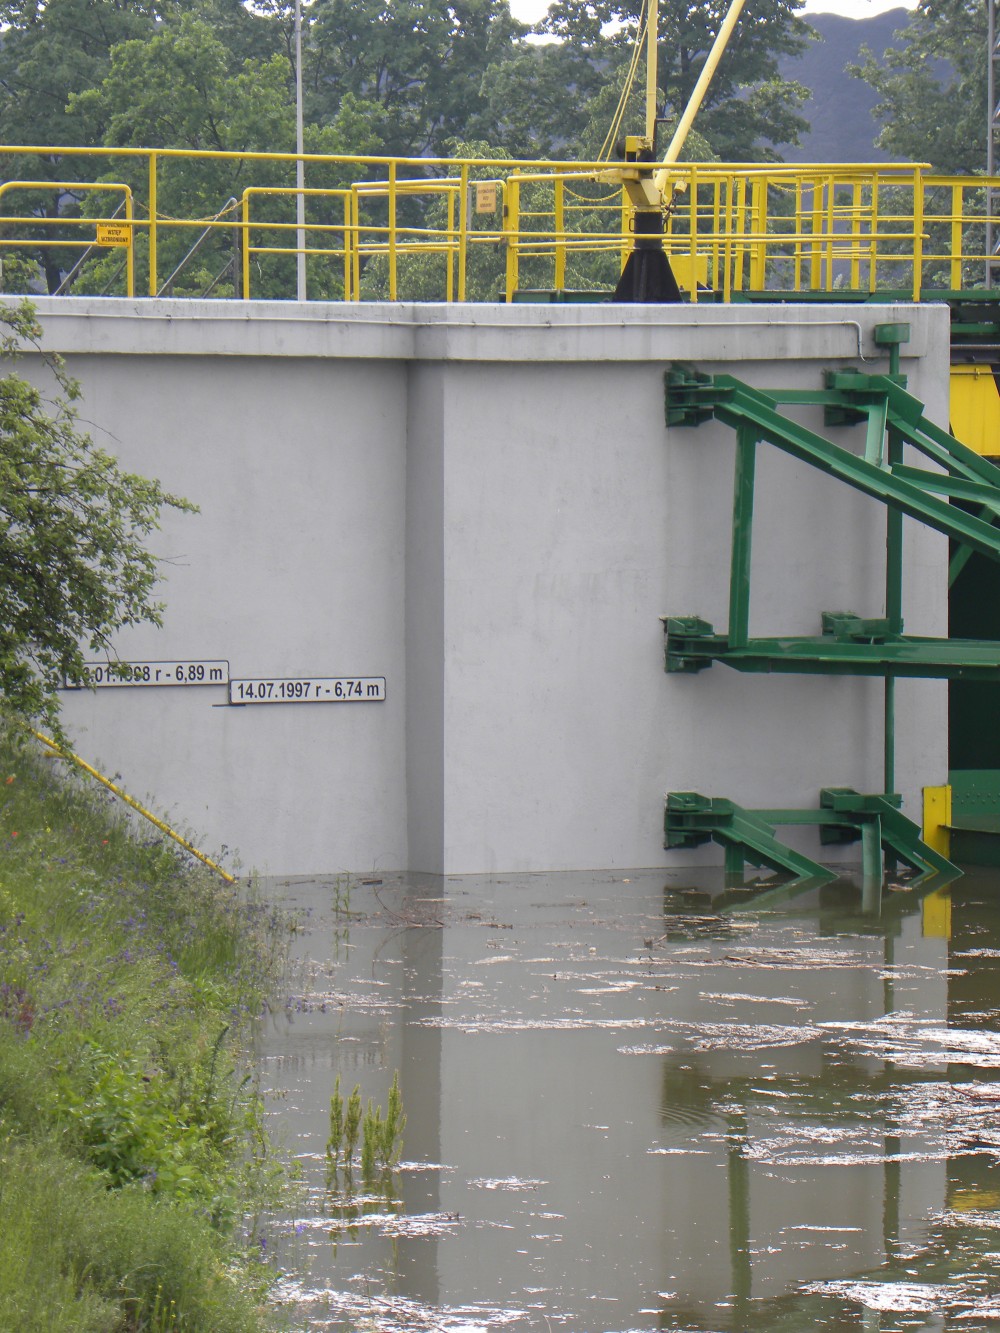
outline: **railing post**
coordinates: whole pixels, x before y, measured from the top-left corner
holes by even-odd
[[[504,224],[507,237],[505,294],[507,302],[511,302],[518,286],[519,272],[518,236],[519,232],[519,180],[515,172],[509,178],[504,213]]]
[[[749,282],[751,290],[760,291],[764,290],[766,282],[766,215],[767,179],[754,178],[751,191],[751,207],[750,214],[752,234]]]
[[[360,276],[361,272],[360,259],[360,192],[352,186],[351,195],[351,205],[353,221],[352,226],[352,239],[353,249],[352,264],[353,272],[352,299],[360,302]]]
[[[159,287],[157,271],[157,160],[155,152],[149,154],[148,173],[148,199],[149,221],[148,245],[149,255],[149,295],[155,297]]]
[[[469,222],[469,165],[463,162],[460,174],[459,227],[458,275],[458,301],[463,303],[466,299],[467,275],[467,253]]]
[[[344,300],[349,302],[352,298],[351,292],[352,286],[352,254],[351,231],[351,192],[344,192],[343,202],[344,214],[343,239],[343,282]]]
[[[733,290],[742,291],[743,287],[744,267],[748,244],[746,205],[746,177],[742,175],[737,179],[735,206],[735,213],[738,229],[733,278]]]
[[[869,257],[869,276],[868,287],[869,293],[874,293],[877,286],[878,240],[879,224],[879,178],[877,172],[873,176],[871,184],[871,203]]]
[[[454,243],[455,235],[454,226],[455,222],[454,191],[449,188],[446,195],[446,245],[445,249],[446,269],[446,301],[450,303],[454,301],[454,286],[455,268]]]
[[[128,298],[134,298],[135,292],[134,243],[135,241],[133,203],[131,187],[125,186],[125,217],[128,224],[128,241],[126,263],[126,290]]]
[[[809,280],[810,290],[819,290],[822,282],[820,237],[822,230],[822,189],[818,178],[813,178],[811,184],[809,266]]]
[[[389,164],[388,197],[389,214],[388,225],[389,271],[389,301],[397,301],[397,236],[396,199],[397,163],[394,158]]]
[[[923,244],[924,205],[923,194],[923,179],[921,166],[914,168],[913,185],[913,212],[914,234],[913,267],[913,300],[919,302],[922,284]]]
[[[244,299],[250,299],[250,244],[249,221],[249,191],[245,190],[242,199],[242,207],[241,214],[243,231],[242,240],[242,294]]]
[[[690,245],[691,277],[690,298],[692,303],[698,303],[698,217],[697,208],[698,186],[698,175],[697,166],[692,164],[690,171],[689,189],[690,193],[689,204],[689,227]]]
[[[561,177],[555,179],[554,223],[556,232],[554,286],[557,291],[565,288],[566,253],[565,232],[564,197],[564,182]]]
[[[242,250],[242,231],[238,224],[232,228],[232,244],[233,256],[232,260],[233,274],[234,299],[242,299],[245,290],[242,279],[243,275]]]
[[[964,192],[961,184],[955,183],[951,189],[951,255],[949,284],[954,291],[962,288],[963,239],[963,222]]]
[[[728,303],[732,298],[734,261],[733,247],[734,211],[733,188],[733,176],[727,175],[725,179],[725,190],[723,200],[723,207],[720,215],[724,217],[723,280],[723,300]]]
[[[850,246],[851,291],[856,291],[860,289],[861,277],[861,259],[862,189],[861,183],[856,181],[852,187],[852,200]]]

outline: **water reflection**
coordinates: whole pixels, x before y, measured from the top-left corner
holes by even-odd
[[[629,1330],[986,1329],[1000,1319],[1000,1018],[994,960],[1000,956],[996,880],[965,878],[946,888],[890,882],[877,905],[849,880],[795,892],[726,890],[718,879],[639,873],[624,877],[569,875],[419,881],[392,877],[353,888],[347,916],[341,886],[314,880],[280,888],[300,919],[287,1004],[260,1035],[272,1124],[303,1166],[305,1200],[295,1216],[271,1219],[269,1241],[289,1276],[281,1292],[293,1328],[468,1329]],[[394,1197],[343,1198],[327,1190],[324,1153],[334,1079],[382,1102],[397,1068],[409,1118],[402,1168],[393,1179]]]

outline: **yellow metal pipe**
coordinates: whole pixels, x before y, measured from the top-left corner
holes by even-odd
[[[236,879],[170,827],[79,756],[33,728],[31,733],[42,743],[61,757],[72,762],[103,785],[154,825],[158,829],[176,842],[192,855],[218,874],[228,883],[235,883]]]
[[[149,221],[148,246],[149,256],[149,295],[155,298],[159,289],[158,280],[158,262],[157,213],[158,206],[157,197],[157,155],[151,152],[148,163],[148,199]],[[248,294],[248,287],[243,290]]]
[[[683,114],[676,128],[663,160],[664,165],[676,163],[682,150],[690,129],[741,13],[745,0],[734,0],[720,28]],[[654,178],[655,187],[662,193],[666,186],[667,173],[661,170]]]
[[[647,35],[645,114],[645,134],[651,145],[655,142],[657,102],[657,80],[658,0],[647,0]]]

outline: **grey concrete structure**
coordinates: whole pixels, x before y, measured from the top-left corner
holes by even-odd
[[[385,677],[385,701],[231,706],[225,684],[66,693],[65,722],[80,751],[211,847],[237,848],[244,864],[280,874],[397,869],[445,873],[673,865],[685,859],[662,849],[662,797],[667,790],[698,790],[754,805],[814,805],[821,785],[881,788],[881,681],[741,675],[719,666],[693,677],[663,674],[661,614],[695,614],[726,625],[734,437],[724,426],[668,430],[663,426],[662,369],[676,359],[738,374],[758,386],[816,386],[826,365],[886,365],[872,339],[874,324],[905,319],[913,328],[902,366],[935,420],[947,422],[947,307],[714,307],[312,305],[70,298],[38,301],[47,349],[62,353],[84,386],[83,415],[98,442],[201,506],[199,516],[168,514],[155,545],[163,560],[166,626],[124,634],[116,649],[126,661],[226,661],[232,678]],[[754,561],[754,632],[816,633],[822,609],[882,612],[884,509],[771,449],[761,448]],[[899,683],[897,771],[911,817],[919,818],[919,787],[946,777],[946,695],[941,683]],[[946,542],[907,524],[908,631],[946,633]],[[711,848],[686,859],[717,859]]]

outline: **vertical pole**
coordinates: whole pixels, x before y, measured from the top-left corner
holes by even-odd
[[[296,151],[297,155],[296,168],[296,255],[297,301],[307,300],[306,283],[304,166],[304,150],[301,18],[301,0],[295,0],[294,18],[295,36]]]
[[[962,288],[963,250],[963,232],[964,190],[961,184],[956,183],[952,186],[951,197],[951,240],[950,285],[954,291]]]
[[[157,198],[157,162],[155,153],[149,154],[148,174],[149,241],[149,295],[155,297],[158,290],[157,269],[157,228],[156,224],[158,207]]]
[[[698,218],[698,201],[699,183],[697,166],[693,164],[690,170],[689,187],[689,232],[691,269],[690,282],[690,299],[695,305],[698,301],[699,269]]]
[[[565,286],[566,262],[565,215],[564,183],[563,178],[556,178],[555,183],[554,222],[556,233],[555,250],[554,288],[560,292]]]
[[[450,303],[454,301],[454,238],[455,212],[454,207],[455,199],[453,190],[449,187],[446,194],[447,208],[447,238],[445,254],[446,258],[446,302]]]
[[[242,299],[244,290],[242,280],[243,265],[242,267],[241,240],[242,235],[240,226],[236,225],[232,230],[232,254],[234,299]]]
[[[352,228],[352,196],[350,192],[346,192],[343,199],[344,211],[343,246],[344,274],[343,279],[344,299],[349,302],[352,298],[352,259],[354,246]]]
[[[757,442],[753,427],[743,424],[737,431],[733,510],[728,639],[730,648],[746,646],[749,636],[749,614],[752,532],[756,447]]]
[[[883,873],[881,839],[881,821],[877,816],[873,819],[866,820],[861,824],[862,846],[862,911],[875,915],[880,912],[881,904]]]
[[[744,876],[744,853],[741,845],[732,843],[726,843],[724,849],[724,874],[727,885],[742,885]]]
[[[388,222],[389,280],[389,299],[393,302],[397,300],[397,219],[396,215],[397,195],[396,183],[397,177],[397,163],[394,158],[389,164],[388,198],[389,217]]]
[[[995,171],[994,124],[996,100],[994,57],[996,45],[996,23],[995,0],[987,0],[988,51],[987,56],[987,121],[986,172],[988,179],[986,190],[986,240],[985,285],[987,289],[992,289],[992,261],[994,245],[993,214],[993,190],[991,181]]]
[[[352,186],[351,195],[351,204],[352,226],[351,230],[353,251],[352,258],[353,279],[352,284],[352,300],[360,301],[361,262],[360,192]]]
[[[126,290],[128,298],[133,298],[135,293],[134,284],[135,279],[134,256],[135,231],[133,224],[133,202],[131,189],[127,187],[125,195],[125,216],[128,223],[128,240],[126,262]]]
[[[857,181],[852,188],[852,197],[850,235],[850,260],[851,276],[850,283],[852,292],[860,290],[861,282],[861,243],[862,233],[861,229],[862,205],[862,185]]]
[[[504,223],[507,235],[506,262],[506,301],[512,303],[519,279],[518,265],[519,261],[518,244],[519,214],[519,180],[517,174],[513,173],[508,180]]]
[[[467,163],[463,163],[460,174],[459,219],[458,288],[458,302],[464,302],[466,298],[468,237],[469,227],[469,168]]]
[[[242,200],[242,293],[243,299],[250,299],[250,274],[249,191],[245,191]]]
[[[903,629],[902,600],[903,543],[902,512],[891,504],[887,509],[886,528],[886,590],[885,594],[886,616],[890,635],[900,635]],[[895,791],[895,678],[888,674],[885,679],[884,706],[884,790],[887,795]],[[887,459],[890,470],[902,462],[903,446],[899,432],[891,427],[888,433]],[[899,346],[893,345],[890,352],[890,374],[898,374],[899,360]]]
[[[918,166],[914,171],[913,186],[913,221],[914,225],[913,280],[913,300],[918,303],[921,297],[923,256],[923,236],[924,214],[923,179],[921,170]]]

